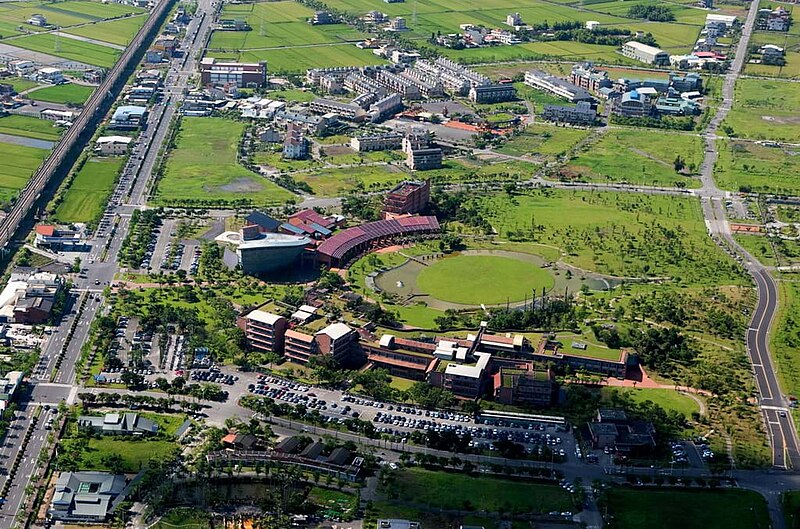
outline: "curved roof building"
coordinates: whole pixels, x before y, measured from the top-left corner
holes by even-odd
[[[243,271],[248,274],[261,274],[290,266],[311,242],[310,238],[276,233],[261,233],[256,236],[249,236],[246,232],[242,241],[237,248],[237,252]]]

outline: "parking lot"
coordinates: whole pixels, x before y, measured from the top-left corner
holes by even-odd
[[[347,418],[356,418],[371,422],[380,433],[396,437],[400,442],[404,442],[415,432],[451,432],[460,437],[470,436],[469,446],[476,450],[493,452],[498,450],[494,443],[501,441],[511,441],[523,446],[527,454],[539,456],[552,456],[560,461],[566,460],[575,449],[575,440],[571,434],[561,431],[553,424],[535,423],[524,426],[515,426],[498,421],[495,425],[477,424],[470,415],[446,411],[431,411],[408,405],[378,402],[370,399],[334,391],[311,387],[268,375],[259,375],[257,381],[249,384],[247,389],[251,393],[294,405],[304,405],[307,409],[318,411],[328,423],[344,424]]]

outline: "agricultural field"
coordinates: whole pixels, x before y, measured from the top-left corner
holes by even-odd
[[[175,147],[169,154],[153,200],[157,204],[206,204],[224,202],[248,201],[255,205],[281,205],[293,197],[291,193],[241,166],[237,161],[237,148],[245,127],[244,123],[218,118],[184,118],[181,123]]]
[[[800,84],[776,80],[751,79],[745,78],[737,80],[734,105],[723,124],[723,130],[731,136],[753,139],[764,139],[795,142],[800,141],[800,118],[796,110],[800,104]],[[728,126],[731,130],[725,130]]]
[[[86,37],[118,45],[124,46],[128,44],[143,25],[146,20],[146,16],[135,16],[121,19],[99,22],[89,25],[77,27],[69,30],[66,32],[74,35]]]
[[[105,4],[98,1],[75,1],[69,0],[57,3],[40,1],[8,2],[0,5],[0,38],[18,35],[22,33],[17,26],[23,26],[25,30],[35,32],[43,31],[45,29],[29,25],[26,22],[33,13],[43,14],[51,25],[66,28],[129,15],[143,14],[147,11],[140,8],[114,3]]]
[[[13,40],[13,45],[21,48],[43,53],[95,66],[106,68],[113,66],[122,52],[113,48],[92,43],[60,37],[57,46],[55,34],[50,33],[25,36]]]
[[[497,152],[514,156],[537,156],[554,157],[562,155],[592,134],[591,130],[545,124],[535,124],[528,127],[521,133],[514,136],[500,148],[496,149]]]
[[[55,212],[55,217],[59,222],[66,223],[78,222],[87,223],[96,219],[101,215],[109,195],[113,189],[114,184],[123,164],[123,158],[93,158],[87,160],[75,176]]]
[[[595,143],[588,145],[580,154],[573,158],[568,166],[568,170],[582,178],[590,181],[613,182],[624,182],[645,185],[699,187],[699,180],[677,172],[674,163],[678,154],[682,158],[686,167],[690,173],[703,162],[703,142],[698,136],[650,131],[646,132],[646,141],[643,141],[643,132],[638,130],[612,130],[604,135]]]
[[[718,141],[719,156],[714,171],[715,180],[721,188],[733,191],[751,190],[755,192],[768,192],[795,195],[800,193],[800,181],[797,177],[800,172],[800,149],[789,147],[769,147],[750,142],[731,140]]]
[[[0,118],[0,133],[31,138],[50,141],[57,141],[64,129],[61,127],[56,127],[52,121],[28,116],[16,115],[9,114]]]
[[[469,476],[459,473],[435,472],[413,468],[400,472],[395,483],[391,485],[392,493],[396,493],[399,501],[409,501],[434,508],[463,510],[467,500],[470,505],[469,510],[496,512],[501,511],[517,513],[544,512],[555,510],[562,511],[572,509],[572,500],[568,492],[555,485],[513,480]]]
[[[28,96],[32,99],[39,101],[80,106],[86,102],[94,90],[94,86],[88,86],[76,84],[61,84],[63,85],[49,86],[30,92]]]
[[[685,529],[743,529],[766,528],[770,526],[766,502],[762,496],[755,492],[742,490],[699,491],[677,490],[636,490],[625,488],[613,488],[607,492],[608,504],[608,512],[614,516],[614,527],[618,529],[673,529],[677,527]]]
[[[358,49],[352,44],[364,39],[365,35],[345,24],[313,26],[306,21],[314,15],[313,9],[286,0],[275,2],[225,6],[222,17],[245,19],[253,31],[239,32],[215,31],[208,46],[209,56],[217,56],[234,54],[242,60],[267,60],[271,71],[284,72],[304,72],[307,68],[319,66],[336,66],[376,64],[381,61],[369,51]],[[307,46],[314,46],[312,51]]]
[[[622,277],[668,277],[683,284],[722,285],[743,282],[742,274],[733,261],[708,238],[698,200],[689,198],[612,193],[595,194],[588,192],[543,190],[537,192],[510,196],[502,194],[474,199],[475,204],[502,238],[557,247],[566,252],[565,261],[581,269]]]
[[[230,59],[245,62],[256,62],[262,60],[268,60],[271,73],[303,73],[310,68],[315,68],[339,66],[366,66],[386,63],[383,59],[376,56],[369,50],[362,50],[350,44],[332,44],[307,47],[285,48],[266,50],[249,50],[238,52],[228,52],[210,51],[205,55],[222,59]]]
[[[31,176],[48,154],[49,150],[4,143],[0,143],[0,202],[6,202],[17,194],[19,190],[23,188]]]

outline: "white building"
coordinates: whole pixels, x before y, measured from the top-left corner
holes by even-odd
[[[32,14],[30,18],[27,21],[27,23],[35,26],[42,27],[46,27],[48,24],[45,16],[41,14]]]
[[[585,26],[586,29],[590,30],[594,30],[599,28],[600,26],[600,22],[591,20],[590,21],[586,21]]]
[[[57,68],[49,67],[44,67],[39,69],[36,75],[39,81],[48,83],[53,84],[59,84],[63,83],[65,79],[61,70]]]
[[[129,146],[132,141],[132,137],[122,136],[103,136],[96,139],[95,152],[104,155],[121,155],[127,153]]]
[[[669,65],[669,55],[666,51],[635,41],[630,41],[622,45],[622,54],[626,57],[637,60],[644,63],[658,65]]]

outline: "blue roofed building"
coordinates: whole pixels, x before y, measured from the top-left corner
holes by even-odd
[[[146,123],[147,108],[143,106],[138,106],[124,105],[118,107],[113,114],[109,124],[109,128],[127,130],[132,130],[137,129]]]

